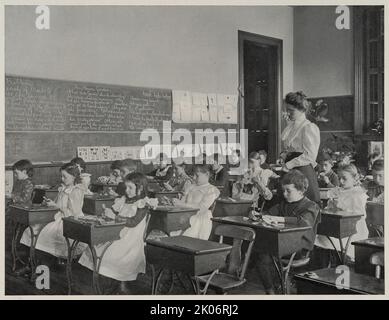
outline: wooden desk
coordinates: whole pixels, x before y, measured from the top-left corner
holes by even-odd
[[[167,237],[156,240],[146,240],[146,261],[152,266],[152,294],[156,294],[161,276],[164,270],[168,269],[184,273],[190,278],[194,276],[210,273],[225,266],[226,259],[232,248],[232,246],[215,242],[204,240],[183,236],[177,236],[173,237]],[[160,266],[160,270],[157,275],[155,266]]]
[[[51,207],[40,205],[25,206],[15,205],[10,205],[10,216],[13,223],[13,228],[11,248],[12,262],[13,260],[12,271],[16,271],[16,262],[19,261],[24,265],[25,264],[18,255],[17,248],[17,241],[21,231],[24,231],[25,227],[29,228],[31,235],[31,242],[29,251],[31,272],[31,280],[34,280],[36,275],[35,271],[36,269],[36,258],[35,254],[36,244],[41,231],[47,224],[53,221],[56,213],[58,213],[59,209],[55,207]]]
[[[178,191],[150,191],[150,197],[153,198],[162,199],[160,198],[166,197],[170,199],[176,198],[180,198],[179,197],[180,192]]]
[[[294,278],[296,280],[297,290],[297,294],[385,294],[384,285],[384,281],[381,279],[377,279],[373,277],[356,273],[350,270],[350,277],[349,288],[338,289],[336,286],[336,280],[343,272],[336,273],[336,268],[328,268],[312,271],[319,277],[316,279],[307,276],[306,273],[295,275]]]
[[[159,230],[163,232],[169,236],[171,231],[185,230],[190,227],[190,222],[189,224],[190,217],[197,213],[199,209],[197,208],[193,208],[170,206],[159,206],[155,209],[150,209],[150,222],[149,220],[147,235],[153,230]]]
[[[72,262],[74,258],[74,252],[79,242],[82,242],[87,244],[91,252],[93,260],[93,289],[97,294],[101,294],[101,290],[99,284],[99,271],[102,259],[106,251],[114,241],[120,239],[120,231],[125,227],[125,222],[114,222],[114,220],[110,219],[113,223],[105,225],[100,225],[94,222],[85,222],[73,217],[63,218],[63,235],[67,243],[68,249],[67,271],[68,287],[68,294],[71,294],[71,290],[73,281],[72,276]],[[102,256],[97,256],[95,245],[106,243],[106,245],[101,255]],[[74,240],[71,245],[69,238]]]
[[[84,198],[84,202],[83,207],[82,209],[85,214],[97,215],[101,215],[104,211],[103,205],[105,205],[105,207],[109,208],[114,204],[114,200],[117,198],[113,196],[90,195],[85,195]]]
[[[215,217],[211,219],[215,222],[250,227],[256,231],[256,237],[254,247],[256,252],[263,254],[268,254],[272,256],[274,264],[278,272],[281,281],[283,293],[287,292],[286,291],[285,273],[281,272],[283,264],[281,258],[289,256],[301,250],[303,245],[302,238],[311,227],[294,224],[288,224],[270,225],[261,221],[254,222],[246,217],[238,216],[231,216],[229,217]]]
[[[345,260],[347,251],[350,244],[351,238],[356,232],[356,225],[357,223],[363,215],[361,214],[356,215],[341,211],[336,212],[325,212],[325,211],[321,213],[321,221],[318,226],[317,234],[326,236],[329,240],[337,253],[337,256],[340,264],[345,264]],[[340,247],[340,252],[337,250],[335,245],[330,237],[333,237],[338,239]],[[342,239],[347,237],[347,242],[345,247],[343,247]]]
[[[96,182],[95,182],[91,184],[91,191],[96,193],[105,192],[109,191],[109,189],[112,189],[114,192],[118,186],[118,184],[107,184]]]
[[[380,237],[376,237],[374,238],[369,238],[369,239],[352,242],[355,248],[355,272],[372,276],[375,276],[375,267],[370,264],[370,256],[377,252],[384,251],[384,238]]]

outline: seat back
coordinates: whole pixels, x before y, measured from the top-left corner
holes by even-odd
[[[247,268],[251,254],[255,238],[255,231],[252,229],[247,227],[228,225],[218,225],[215,230],[215,235],[220,237],[219,243],[223,243],[224,238],[232,238],[233,240],[232,249],[229,255],[227,266],[227,273],[237,275],[240,281],[244,279]],[[242,259],[242,247],[244,242],[248,242],[248,247],[243,260]]]
[[[384,205],[379,203],[369,202],[367,202],[366,207],[366,222],[369,227],[375,231],[378,236],[383,236],[384,218]]]
[[[145,242],[148,234],[147,231],[148,233],[148,228],[151,216],[150,212],[148,211],[150,210],[148,210],[145,217],[146,221],[143,237],[144,242]]]

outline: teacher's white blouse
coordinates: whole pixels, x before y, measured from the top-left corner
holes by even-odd
[[[320,144],[320,131],[317,125],[306,119],[305,114],[302,117],[294,121],[291,121],[284,130],[281,137],[283,145],[283,150],[289,152],[302,152],[301,155],[293,159],[285,164],[288,169],[292,169],[296,167],[305,166],[311,164],[314,168],[317,165],[316,160]]]

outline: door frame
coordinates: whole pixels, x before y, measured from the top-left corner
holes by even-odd
[[[277,54],[276,73],[277,77],[276,82],[276,97],[273,98],[276,103],[275,109],[269,120],[269,128],[274,128],[272,132],[268,131],[269,141],[268,146],[269,144],[268,156],[270,161],[276,161],[281,150],[281,110],[283,98],[283,63],[282,65],[283,57],[283,40],[261,35],[238,30],[238,59],[239,65],[238,69],[239,75],[238,93],[239,91],[238,108],[239,129],[245,128],[244,117],[245,119],[244,108],[244,63],[243,59],[244,55],[244,41],[248,41],[256,43],[260,45],[270,45],[276,47]]]

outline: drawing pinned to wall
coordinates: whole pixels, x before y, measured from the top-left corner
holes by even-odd
[[[191,119],[191,108],[192,104],[191,101],[191,95],[189,91],[172,90],[172,95],[173,104],[172,109],[172,121],[177,122],[189,122]]]
[[[111,159],[110,147],[108,146],[101,146],[103,147],[99,147],[100,151],[99,154],[100,152],[100,159],[98,160],[103,161],[110,161]]]
[[[209,119],[211,121],[209,122],[213,122],[217,123],[218,121],[218,112],[217,95],[215,94],[208,94]]]
[[[91,162],[96,161],[100,161],[101,151],[99,147],[95,146],[88,148],[88,160],[85,160]]]
[[[237,124],[237,107],[238,99],[237,95],[219,94],[213,94],[215,93],[208,94],[196,92],[182,91],[176,91],[174,89],[172,93],[173,103],[172,121],[178,123],[222,123]]]
[[[88,157],[88,147],[77,147],[77,156],[81,158],[85,161],[87,161]]]
[[[237,95],[224,95],[218,94],[217,96],[218,112],[218,119],[220,122],[227,123],[236,123],[237,121],[237,103],[238,99]]]
[[[123,151],[121,147],[112,147],[110,148],[111,154],[111,159],[112,161],[119,160],[124,160]]]
[[[208,102],[207,94],[195,92],[193,93],[192,94],[192,121],[207,122],[209,121]]]

